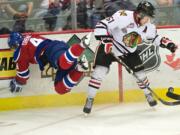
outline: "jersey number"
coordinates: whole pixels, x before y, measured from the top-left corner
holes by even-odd
[[[33,45],[37,47],[43,40],[44,39],[31,38],[30,41]]]
[[[114,18],[112,17],[107,17],[106,20],[109,24],[110,23],[114,21]]]

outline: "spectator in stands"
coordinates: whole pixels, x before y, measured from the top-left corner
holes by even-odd
[[[172,6],[173,2],[173,0],[156,0],[160,7],[161,6]]]
[[[87,28],[87,21],[86,23],[87,17],[87,6],[86,8],[87,4],[86,0],[76,0],[77,8],[77,24],[79,28]]]
[[[175,7],[177,4],[179,7],[180,3],[180,0],[174,0]]]
[[[175,21],[171,18],[173,18],[173,0],[156,0],[158,6],[158,10],[157,13],[158,11],[157,18],[156,16],[158,22],[157,23],[157,24],[164,25],[169,25],[175,22],[172,21]]]
[[[15,2],[11,0],[9,4],[7,4],[7,10],[12,16],[15,21],[14,25],[13,26],[13,31],[24,33],[22,32],[26,32],[25,24],[28,17],[31,16],[33,8],[33,2],[31,1],[25,2],[27,1],[19,1]]]
[[[174,19],[175,23],[179,25],[180,23],[180,19],[179,15],[180,11],[180,0],[174,0]]]
[[[103,5],[103,0],[87,0],[87,17],[88,17],[87,21],[88,27],[93,28],[94,28],[97,23],[98,22],[104,18],[105,18],[105,14],[103,13],[105,13]]]
[[[77,8],[77,27],[80,28],[88,28],[87,21],[88,17],[87,16],[87,6],[86,8],[87,4],[87,1],[85,0],[76,0]],[[70,29],[72,29],[72,22],[71,13],[67,18],[67,23],[64,27],[63,29],[65,30]]]
[[[57,21],[57,16],[60,12],[61,8],[60,2],[56,0],[49,0],[49,4],[48,9],[46,13],[43,18],[43,19],[45,22],[45,26],[46,30],[50,31],[54,31],[56,27]]]
[[[45,26],[45,29],[48,31],[54,31],[56,26],[57,20],[57,16],[53,14],[52,14],[49,12],[47,12],[44,16],[43,18]]]
[[[64,21],[62,17],[61,18],[62,11],[66,10],[69,6],[70,4],[70,0],[39,0],[40,5],[39,6],[34,16],[35,19],[43,18],[45,26],[45,28],[48,32],[49,31],[61,30],[64,25]]]
[[[11,31],[7,28],[6,24],[8,24],[6,22],[9,18],[7,13],[6,10],[7,0],[0,0],[0,17],[1,15],[0,24],[0,34],[7,34]]]
[[[0,12],[1,20],[8,19],[9,19],[9,17],[6,11],[7,9],[7,0],[0,0]]]
[[[104,6],[106,13],[105,11],[107,17],[108,16],[112,16],[116,11],[125,9],[128,10],[133,10],[137,7],[130,1],[128,0],[124,1],[126,0],[104,0]]]

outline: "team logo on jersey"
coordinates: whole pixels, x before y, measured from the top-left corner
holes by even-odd
[[[152,71],[158,68],[161,62],[161,59],[159,53],[159,47],[154,45],[150,44],[143,43],[142,45],[138,46],[138,48],[137,48],[140,52],[139,54],[145,68],[145,71],[148,72]]]
[[[123,41],[126,46],[133,48],[137,46],[138,44],[142,43],[142,39],[140,35],[136,32],[133,32],[129,33],[123,36]]]

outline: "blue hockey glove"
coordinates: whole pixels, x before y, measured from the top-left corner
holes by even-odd
[[[22,87],[23,85],[19,83],[14,79],[13,78],[10,82],[10,91],[13,93],[17,92],[21,92],[22,91]]]

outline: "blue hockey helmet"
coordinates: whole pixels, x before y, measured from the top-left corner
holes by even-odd
[[[20,46],[23,40],[23,35],[21,33],[17,32],[11,32],[8,39],[8,44],[10,48],[16,48]]]

